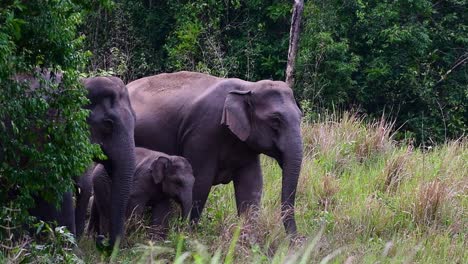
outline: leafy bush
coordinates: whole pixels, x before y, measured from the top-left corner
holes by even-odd
[[[0,251],[0,261],[4,260],[9,263],[83,263],[83,261],[75,254],[77,245],[73,234],[68,231],[65,227],[53,227],[47,223],[41,221],[35,225],[36,235],[41,237],[37,240],[32,240],[29,236],[25,236],[19,241],[13,241],[11,238],[4,241],[11,245],[8,246],[2,243],[2,248],[7,248],[10,250],[4,255]]]
[[[127,82],[141,77],[163,72],[179,70],[191,70],[209,73],[219,76],[237,77],[249,80],[268,79],[283,79],[287,52],[290,14],[292,5],[287,0],[263,1],[252,0],[246,1],[231,0],[227,1],[158,1],[116,0],[111,9],[98,8],[97,11],[88,15],[82,30],[89,37],[85,44],[94,54],[89,67],[90,71],[111,70]]]
[[[0,6],[0,86],[2,90],[0,94],[0,198],[2,202],[0,210],[0,241],[8,235],[19,235],[9,229],[18,229],[30,221],[26,210],[34,205],[34,197],[40,196],[50,202],[58,203],[63,192],[73,190],[72,178],[80,175],[89,164],[97,149],[89,143],[89,130],[86,123],[87,111],[81,108],[87,103],[86,92],[78,80],[87,56],[82,47],[83,38],[76,35],[76,26],[81,23],[82,11],[87,1],[56,0],[44,1],[14,1],[2,1]],[[63,77],[59,85],[56,80],[57,76],[51,75],[50,79],[42,77],[49,72],[61,72]],[[35,77],[38,82],[37,88],[30,88],[26,76]]]

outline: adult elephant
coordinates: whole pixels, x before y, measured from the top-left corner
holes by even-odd
[[[302,161],[302,139],[300,130],[301,112],[296,103],[292,90],[284,82],[264,80],[256,82],[249,82],[238,79],[224,79],[200,73],[188,72],[161,74],[136,80],[127,85],[131,102],[136,114],[135,145],[187,158],[192,165],[195,178],[191,219],[196,221],[200,216],[212,186],[219,184],[226,184],[233,181],[238,214],[242,214],[251,206],[258,206],[261,198],[263,182],[259,154],[263,153],[275,159],[283,170],[282,181],[281,209],[284,226],[288,233],[294,235],[297,231],[294,215],[295,194]]]
[[[85,108],[89,109],[90,113],[87,119],[90,128],[91,139],[93,143],[99,144],[107,159],[103,160],[96,160],[96,162],[103,164],[111,180],[111,202],[110,206],[111,218],[110,246],[114,244],[117,238],[123,236],[125,214],[130,192],[130,188],[135,169],[134,134],[135,116],[131,106],[127,89],[121,79],[114,77],[94,77],[85,79],[83,83],[88,92],[89,103]],[[49,221],[57,221],[59,225],[66,225],[71,232],[75,233],[75,211],[73,205],[73,199],[71,191],[64,194],[60,208],[56,209],[53,205],[40,198],[36,198],[36,207],[31,209],[30,213],[42,220]],[[31,77],[23,77],[18,81],[29,80],[34,90],[39,83]],[[60,82],[60,75],[56,75],[55,82]],[[83,223],[77,227],[82,230]],[[50,72],[44,78],[49,79]],[[76,219],[85,219],[78,216]],[[80,194],[78,194],[78,202],[80,199]]]
[[[127,89],[121,79],[114,77],[96,77],[83,80],[84,85],[88,91],[88,97],[90,103],[86,108],[90,110],[90,114],[87,120],[91,131],[91,141],[100,145],[101,148],[108,159],[95,161],[102,164],[107,172],[111,186],[111,204],[109,204],[111,214],[110,223],[110,236],[109,243],[112,247],[117,239],[123,237],[125,215],[134,173],[135,173],[135,148],[134,137],[135,115],[130,102]]]

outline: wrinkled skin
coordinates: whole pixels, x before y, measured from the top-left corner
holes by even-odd
[[[110,236],[109,243],[112,247],[118,238],[123,238],[125,215],[135,168],[135,153],[134,134],[135,116],[131,105],[129,99],[128,91],[123,83],[119,78],[113,77],[96,77],[84,79],[84,85],[88,91],[88,97],[91,103],[87,107],[91,112],[87,120],[90,126],[91,132],[91,141],[100,145],[107,158],[106,160],[96,160],[96,162],[101,164],[107,173],[107,178],[110,183],[110,203],[106,205],[110,210]],[[81,222],[78,226],[82,227]]]
[[[182,218],[186,218],[189,214],[192,203],[192,191],[194,180],[193,174],[191,166],[185,158],[177,156],[170,156],[163,153],[150,150],[143,148],[136,148],[136,171],[134,177],[126,216],[128,218],[132,215],[142,216],[146,206],[152,207],[152,211],[151,224],[159,230],[165,230],[167,223],[167,219],[170,212],[170,208],[162,207],[167,205],[171,198],[181,205]],[[108,209],[110,189],[110,183],[105,171],[102,166],[97,166],[94,170],[91,176],[94,190],[94,199],[92,207],[92,212],[89,227],[99,234],[104,234],[108,232],[108,228],[109,210]]]
[[[293,236],[297,231],[294,215],[295,194],[302,161],[302,138],[300,130],[301,114],[293,95],[293,91],[283,82],[265,80],[257,82],[249,82],[238,79],[223,79],[200,73],[180,72],[168,74],[161,74],[136,80],[127,85],[131,102],[136,114],[135,145],[185,157],[192,166],[195,178],[191,219],[197,221],[202,211],[212,186],[233,181],[238,214],[246,213],[250,207],[259,207],[263,184],[259,158],[260,153],[273,157],[281,167],[283,172],[282,178],[281,211],[286,231]]]
[[[134,113],[129,100],[127,89],[121,80],[115,77],[95,77],[83,80],[85,88],[89,91],[87,96],[91,103],[85,107],[91,111],[87,121],[91,131],[91,141],[100,145],[103,152],[107,156],[107,160],[95,160],[103,165],[112,181],[111,192],[111,199],[112,203],[108,205],[111,211],[110,228],[110,245],[114,244],[117,238],[123,237],[124,218],[129,196],[130,187],[135,169],[134,138],[133,134],[135,121]],[[39,219],[50,221],[56,220],[58,224],[67,226],[70,231],[76,233],[76,220],[83,221],[77,224],[81,233],[84,224],[84,216],[77,215],[75,220],[75,212],[73,205],[72,192],[66,193],[59,209],[41,199],[36,199],[37,206],[31,210],[31,214],[39,217]],[[77,197],[78,203],[84,197],[81,193]],[[76,211],[83,211],[79,203]]]

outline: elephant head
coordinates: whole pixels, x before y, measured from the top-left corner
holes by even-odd
[[[295,194],[302,161],[302,139],[300,126],[302,114],[294,98],[292,89],[283,82],[265,80],[253,83],[233,79],[229,85],[236,88],[228,93],[225,101],[221,123],[228,127],[235,136],[257,152],[262,153],[274,158],[282,169],[282,179],[281,212],[286,231],[290,234],[296,234],[297,230],[294,215]]]
[[[154,161],[151,166],[151,175],[155,184],[161,184],[162,186],[163,193],[176,200],[181,206],[183,219],[187,218],[190,212],[192,204],[192,192],[195,179],[193,173],[191,165],[185,158],[178,156],[173,156],[165,157],[161,156]]]
[[[88,98],[90,102],[86,108],[90,110],[90,114],[87,120],[91,131],[91,142],[99,144],[103,152],[107,156],[107,160],[97,160],[97,162],[103,164],[111,180],[111,202],[110,207],[111,212],[110,227],[110,244],[113,245],[118,238],[123,236],[124,230],[124,219],[131,188],[132,181],[135,170],[135,150],[134,137],[135,115],[130,103],[127,89],[123,82],[119,78],[113,77],[92,77],[84,80],[84,85],[88,92]]]

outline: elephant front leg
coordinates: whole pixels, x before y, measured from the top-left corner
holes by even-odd
[[[246,213],[255,213],[258,209],[260,204],[263,186],[263,178],[260,165],[259,156],[252,162],[244,166],[237,170],[235,175],[233,179],[234,183],[235,195],[238,214],[242,215]]]
[[[205,205],[209,195],[213,182],[215,172],[210,168],[206,170],[201,170],[202,172],[198,174],[198,176],[194,174],[196,178],[193,188],[192,197],[193,205],[192,203],[192,208],[190,216],[190,223],[197,224]]]
[[[93,180],[92,178],[94,192],[93,205],[94,214],[99,217],[95,217],[98,219],[96,224],[100,227],[96,229],[98,235],[103,235],[108,233],[110,228],[109,225],[110,225],[111,211],[110,209],[111,205],[111,184],[112,182],[103,167],[98,167],[94,173]]]
[[[60,216],[58,221],[60,226],[61,225],[66,226],[71,233],[76,234],[75,216],[75,212],[73,204],[73,196],[72,192],[66,192],[63,196],[63,201],[62,199],[61,207],[59,212]]]
[[[93,197],[93,201],[91,204],[91,210],[90,219],[88,225],[88,231],[87,229],[88,234],[93,234],[93,233],[97,234],[101,234],[100,225],[100,219],[98,209],[96,203],[95,204],[94,199]]]
[[[193,143],[183,155],[190,163],[192,167],[195,180],[192,193],[192,208],[190,218],[190,223],[198,223],[199,219],[204,207],[214,181],[215,174],[217,170],[217,161],[218,153],[208,148],[200,148],[199,145],[206,146],[210,144],[206,143],[193,141]],[[204,155],[200,153],[205,153]]]
[[[76,199],[75,219],[76,229],[76,234],[77,238],[80,238],[84,232],[84,228],[86,219],[86,213],[87,213],[90,194],[81,192],[83,193],[78,193]]]
[[[88,209],[89,202],[92,192],[92,173],[94,169],[94,165],[89,167],[86,172],[78,179],[77,185],[76,202],[75,214],[76,236],[79,238],[84,232],[86,217]]]
[[[169,199],[165,199],[163,200],[158,202],[153,205],[152,209],[151,224],[151,228],[152,228],[151,232],[154,237],[159,238],[165,239],[167,235],[168,229],[168,221],[171,214],[171,210],[172,210],[170,201]]]

